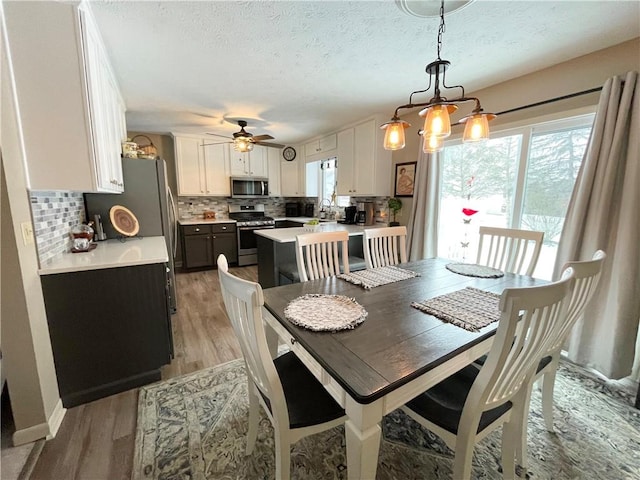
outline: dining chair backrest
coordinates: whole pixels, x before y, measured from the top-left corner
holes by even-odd
[[[407,262],[406,242],[407,230],[405,226],[394,226],[381,228],[365,229],[363,236],[363,248],[365,259],[367,269],[382,267]]]
[[[465,405],[476,405],[483,411],[504,403],[517,394],[524,383],[533,373],[542,355],[556,338],[567,310],[574,280],[571,273],[555,283],[540,286],[505,289],[500,298],[500,306],[501,316],[492,347],[487,359],[471,389]]]
[[[348,250],[348,231],[337,231],[335,232],[321,232],[305,234],[296,236],[296,258],[300,280],[302,282],[326,277],[336,275],[341,273],[340,268],[342,263],[343,273],[349,273]]]
[[[599,283],[602,268],[606,255],[604,251],[599,250],[594,253],[591,260],[585,261],[573,261],[565,263],[563,267],[563,272],[562,277],[568,276],[572,271],[575,281],[568,308],[562,327],[556,340],[551,346],[548,353],[561,348],[567,336],[574,325],[584,312],[586,306],[593,296]]]
[[[283,389],[269,350],[261,310],[264,303],[262,289],[259,284],[239,278],[229,273],[227,258],[222,254],[217,258],[218,273],[224,304],[235,334],[239,342],[246,365],[248,375],[259,390],[270,402],[273,408],[272,414],[280,425],[289,425],[289,419]]]
[[[531,276],[536,266],[543,242],[544,232],[481,226],[479,230],[479,243],[476,263],[512,273]]]

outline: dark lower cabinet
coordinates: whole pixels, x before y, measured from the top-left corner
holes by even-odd
[[[216,264],[217,258],[220,254],[224,254],[227,258],[228,262],[233,264],[238,262],[236,227],[232,222],[228,224],[207,224],[182,226],[181,231],[183,251],[182,250],[183,267],[187,269],[204,268],[213,268]]]
[[[71,407],[143,385],[160,379],[160,367],[171,362],[173,349],[171,329],[171,318],[168,301],[166,264],[154,264],[45,275],[41,279],[60,394],[64,407]]]

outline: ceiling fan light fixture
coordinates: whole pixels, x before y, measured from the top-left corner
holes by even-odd
[[[445,1],[441,0],[439,13],[440,21],[437,40],[437,59],[426,66],[425,71],[429,77],[429,83],[426,89],[414,91],[410,94],[409,103],[397,107],[392,119],[380,127],[386,129],[384,144],[384,148],[388,150],[397,150],[404,147],[404,142],[400,142],[398,110],[425,107],[418,114],[425,117],[423,130],[424,144],[423,150],[428,153],[442,150],[443,139],[451,135],[451,123],[449,115],[457,110],[459,104],[475,101],[475,108],[471,115],[460,121],[466,123],[469,130],[468,135],[465,128],[465,141],[476,141],[488,138],[489,134],[488,121],[493,119],[496,115],[483,113],[478,97],[465,97],[465,91],[462,85],[446,86],[446,70],[450,66],[450,62],[441,58],[442,38],[445,28]],[[434,89],[432,98],[426,102],[418,103],[413,103],[413,95],[422,94],[429,91],[432,85]],[[453,98],[443,97],[441,89],[445,90],[460,89],[460,97]],[[404,12],[407,6],[418,6],[421,2],[401,1],[395,1]],[[423,3],[433,5],[433,1]]]
[[[253,150],[253,142],[247,137],[237,137],[234,139],[233,146],[234,150],[240,152],[247,152]]]

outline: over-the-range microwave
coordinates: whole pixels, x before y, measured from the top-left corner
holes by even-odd
[[[246,177],[230,177],[231,187],[231,198],[247,198],[266,197],[269,195],[268,184],[268,178]]]

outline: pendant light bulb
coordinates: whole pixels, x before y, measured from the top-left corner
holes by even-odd
[[[445,138],[451,135],[451,126],[449,114],[457,110],[457,107],[453,105],[435,105],[426,109],[424,126],[423,129],[425,135],[428,136],[434,135],[440,137]]]
[[[479,113],[470,116],[466,119],[463,137],[463,142],[474,142],[486,140],[489,138],[489,128],[487,115]]]
[[[385,129],[384,148],[392,151],[401,149],[405,147],[405,129],[410,127],[410,124],[396,117],[391,120],[380,127]]]
[[[423,133],[423,153],[433,153],[441,151],[444,147],[444,143],[443,138],[433,135],[426,135],[426,133]]]

